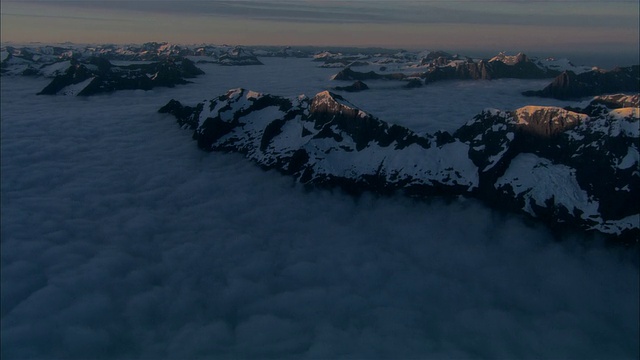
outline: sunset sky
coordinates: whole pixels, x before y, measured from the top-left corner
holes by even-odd
[[[317,0],[261,0],[199,1],[183,0],[165,1],[145,0],[131,1],[109,0],[92,1],[20,0],[3,0],[1,4],[2,42],[76,42],[140,43],[150,41],[163,41],[186,44],[200,43],[254,45],[325,45],[371,46],[482,51],[522,50],[544,52],[598,53],[613,52],[637,57],[639,36],[639,13],[637,1],[526,1],[522,0],[500,1],[420,1],[400,0],[388,1],[366,0],[337,1]]]

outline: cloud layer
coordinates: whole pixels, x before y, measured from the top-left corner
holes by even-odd
[[[577,235],[566,234],[558,243],[546,229],[513,216],[489,210],[474,201],[436,199],[422,203],[403,198],[364,196],[353,198],[336,191],[305,189],[278,173],[262,171],[238,155],[200,152],[190,140],[190,132],[179,129],[171,117],[155,113],[170,97],[193,102],[218,95],[224,89],[240,85],[285,95],[326,89],[329,70],[316,68],[306,60],[273,60],[264,67],[238,69],[207,67],[208,75],[187,86],[143,92],[133,91],[85,99],[35,96],[47,80],[3,78],[1,152],[2,358],[199,358],[224,357],[295,358],[630,358],[638,356],[638,266],[623,249],[607,249]],[[430,107],[423,103],[404,110],[406,115],[427,113]],[[290,65],[289,71],[272,67],[280,61]],[[289,77],[275,77],[276,71],[288,73]],[[486,91],[510,91],[499,86]],[[444,94],[433,102],[448,101]]]

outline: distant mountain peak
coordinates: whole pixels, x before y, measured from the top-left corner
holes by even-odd
[[[311,114],[330,114],[341,115],[349,117],[366,117],[368,114],[349,102],[341,96],[332,92],[325,90],[315,95],[311,101],[310,110]]]
[[[500,52],[500,53],[489,60],[489,62],[492,62],[499,61],[507,65],[514,65],[519,63],[528,62],[529,60],[528,56],[525,54],[521,52],[519,52],[515,55],[508,55],[504,52]]]

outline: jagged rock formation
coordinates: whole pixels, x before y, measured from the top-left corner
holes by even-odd
[[[369,88],[364,82],[357,80],[352,84],[348,86],[342,87],[335,87],[335,90],[341,91],[352,92],[358,92],[366,90],[370,89]]]
[[[565,71],[559,75],[547,86],[543,89],[538,91],[527,91],[522,94],[528,96],[550,97],[563,100],[597,95],[601,95],[622,92],[640,92],[640,66],[636,65],[630,67],[620,68],[616,68],[610,71],[606,71],[598,69],[578,74],[571,71]]]
[[[201,60],[198,62],[208,62],[215,63],[226,66],[243,66],[260,65],[264,65],[252,52],[245,49],[241,47],[235,47],[227,52],[220,54],[212,60]]]
[[[507,58],[506,62],[504,58],[495,58],[488,61],[482,60],[478,62],[468,61],[455,63],[456,66],[438,67],[424,75],[426,83],[442,80],[450,80],[454,79],[463,80],[477,80],[481,79],[486,80],[505,78],[530,79],[550,78],[557,75],[556,71],[541,67],[532,61],[524,54],[518,54],[514,60]]]
[[[244,47],[223,45],[187,46],[164,43],[151,42],[140,45],[93,45],[81,46],[77,45],[21,47],[5,46],[0,47],[0,73],[4,75],[48,75],[42,73],[41,68],[72,60],[85,62],[94,57],[99,57],[110,61],[145,62],[162,62],[169,58],[188,58],[194,62],[213,63],[228,66],[262,65],[257,56],[257,52],[262,56],[279,56],[283,57],[292,56],[298,57],[302,56],[311,57],[310,53],[280,47],[267,50],[254,50]]]
[[[427,63],[434,60],[438,61],[439,60],[443,65],[447,62],[456,59],[453,55],[441,50],[435,50],[437,51],[432,51],[428,53],[425,57],[421,58],[423,63]]]
[[[309,50],[297,48],[293,48],[290,46],[261,46],[253,49],[252,53],[257,56],[264,57],[296,58],[309,58],[313,53]]]
[[[11,46],[7,46],[0,49],[0,74],[13,74],[30,76],[38,74],[38,67],[44,64],[51,64],[69,58],[71,54],[64,48],[56,46],[46,46],[31,48],[18,48]]]
[[[602,232],[621,235],[627,239],[636,241],[640,235],[640,198],[640,169],[638,163],[638,149],[640,114],[636,96],[634,107],[606,108],[603,101],[622,106],[634,101],[631,97],[619,96],[615,98],[594,99],[587,108],[574,111],[549,107],[528,107],[508,112],[494,110],[484,112],[456,132],[453,136],[471,144],[470,158],[480,167],[480,195],[485,201],[518,210],[542,219],[549,223],[571,223]]]
[[[110,61],[149,61],[158,62],[170,57],[186,57],[197,63],[212,63],[229,66],[258,65],[263,64],[257,57],[305,57],[324,63],[319,67],[348,68],[341,74],[336,74],[336,79],[352,80],[383,79],[401,80],[412,77],[421,77],[428,82],[449,79],[484,79],[506,77],[526,78],[543,77],[542,72],[548,77],[553,77],[567,69],[579,74],[592,68],[581,66],[575,66],[566,59],[530,59],[521,54],[509,56],[502,53],[489,60],[481,61],[458,55],[452,55],[443,51],[432,51],[414,52],[375,48],[369,49],[343,48],[320,52],[314,47],[283,47],[273,46],[251,47],[224,45],[179,45],[162,42],[150,42],[140,45],[77,45],[14,47],[10,46],[0,46],[0,73],[4,75],[42,75],[41,68],[72,59],[81,61],[93,57],[101,57]],[[365,69],[352,73],[348,72],[356,67]]]
[[[331,68],[336,67],[341,68],[349,66],[355,66],[365,64],[367,63],[361,60],[366,60],[371,57],[366,55],[360,54],[348,55],[344,55],[341,53],[333,53],[328,51],[324,51],[313,55],[313,62],[324,62],[320,67]]]
[[[199,148],[210,151],[233,151],[242,153],[265,168],[273,168],[295,177],[303,183],[324,186],[338,186],[352,192],[369,191],[384,193],[399,191],[416,197],[445,194],[477,197],[494,206],[521,212],[539,218],[552,225],[562,224],[610,234],[622,241],[637,241],[640,231],[639,217],[640,171],[638,167],[638,127],[640,120],[636,99],[622,96],[596,99],[581,112],[550,107],[526,107],[512,111],[486,110],[452,134],[442,132],[421,136],[404,127],[388,124],[357,108],[338,95],[325,91],[310,99],[305,97],[289,99],[236,89],[215,99],[189,108],[172,99],[160,112],[173,114],[182,126],[193,129]],[[635,107],[608,108],[606,104],[628,105],[635,103]]]
[[[379,74],[373,71],[365,72],[360,72],[352,70],[350,66],[348,66],[333,76],[331,80],[355,80],[359,81],[366,80],[374,80],[381,79],[396,80],[400,80],[405,79],[408,75],[401,73],[383,74]]]
[[[512,115],[519,127],[523,131],[543,137],[549,137],[554,136],[588,120],[588,116],[586,115],[555,107],[541,106],[526,106],[513,111]]]
[[[530,79],[551,78],[559,74],[558,71],[545,67],[539,62],[531,61],[524,53],[513,57],[495,57],[489,61],[481,60],[476,62],[469,58],[463,60],[445,53],[438,53],[434,55],[430,54],[422,59],[420,65],[427,68],[421,72],[405,73],[401,72],[386,74],[380,74],[374,71],[364,72],[356,72],[349,66],[334,75],[333,80],[355,80],[382,79],[399,80],[417,77],[422,78],[426,84],[438,81],[449,80],[485,80],[505,78]]]
[[[149,90],[155,87],[172,87],[178,84],[185,84],[189,82],[185,78],[192,78],[205,73],[195,66],[193,62],[185,58],[168,58],[160,62],[148,64],[140,64],[125,66],[114,66],[108,60],[98,57],[92,57],[81,61],[74,59],[62,63],[63,66],[56,66],[57,70],[52,72],[53,80],[37,95],[50,95],[61,94],[83,96],[112,92],[119,90],[131,90],[136,89]]]

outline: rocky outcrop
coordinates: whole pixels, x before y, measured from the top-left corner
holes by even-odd
[[[260,65],[264,65],[253,53],[244,49],[240,47],[236,47],[228,52],[223,54],[218,57],[216,63],[227,66],[239,66]]]
[[[257,54],[261,56],[296,57],[310,57],[312,53],[303,51],[280,47],[273,47],[268,50],[257,50],[239,46],[219,45],[188,46],[154,42],[150,42],[140,45],[133,44],[123,45],[93,45],[81,46],[77,45],[59,46],[44,46],[24,47],[4,46],[0,47],[0,74],[5,75],[19,75],[48,76],[46,67],[54,66],[58,63],[67,62],[71,60],[86,62],[91,58],[98,57],[109,61],[144,62],[162,62],[169,58],[185,58],[200,63],[214,63],[227,66],[263,65]]]
[[[399,73],[381,74],[374,71],[364,72],[356,72],[349,66],[333,76],[333,80],[363,80],[374,79],[401,80],[414,77],[422,78],[426,84],[439,81],[450,80],[485,80],[505,78],[532,79],[551,78],[559,74],[558,71],[543,67],[532,61],[525,54],[519,54],[512,59],[494,58],[488,61],[482,60],[476,62],[471,59],[461,60],[445,53],[447,57],[441,56],[433,58],[426,57],[421,60],[421,65],[428,65],[428,70],[414,73]]]
[[[351,67],[348,66],[333,76],[331,80],[355,80],[359,81],[366,80],[376,80],[380,79],[395,80],[400,80],[405,79],[408,75],[401,73],[383,74],[379,74],[373,71],[365,72],[360,72],[352,70]]]
[[[335,90],[339,91],[354,92],[358,92],[366,90],[370,89],[369,88],[364,82],[357,80],[352,84],[348,86],[340,87],[335,87]]]
[[[477,62],[469,60],[462,62],[458,62],[451,66],[445,66],[437,67],[424,74],[426,83],[444,80],[486,80],[506,78],[527,79],[534,79],[551,78],[558,74],[556,71],[540,67],[533,62],[529,60],[527,56],[523,54],[519,54],[513,59],[507,59],[509,60],[506,64],[502,58],[495,58],[489,61],[481,60]]]
[[[368,55],[358,54],[345,55],[339,52],[335,53],[328,51],[323,51],[313,55],[313,62],[324,62],[320,67],[327,68],[340,68],[363,65],[368,64],[364,60],[371,58]]]
[[[205,73],[195,66],[193,62],[185,58],[167,58],[160,62],[148,64],[140,64],[125,66],[113,66],[108,60],[98,57],[92,57],[88,59],[78,60],[72,59],[66,69],[61,71],[53,79],[38,95],[53,95],[58,94],[86,96],[123,90],[132,90],[136,89],[149,90],[155,87],[172,87],[176,85],[188,83],[187,78],[192,78]]]
[[[627,241],[636,241],[640,235],[640,208],[638,200],[640,193],[640,174],[638,162],[638,127],[640,123],[640,114],[637,108],[606,109],[594,116],[558,108],[530,106],[512,111],[487,110],[455,132],[455,137],[471,145],[470,157],[481,170],[480,175],[479,196],[487,202],[526,213],[552,224],[577,224],[583,228],[613,234]],[[600,100],[594,99],[593,104]]]
[[[401,192],[412,196],[457,195],[476,197],[493,206],[520,212],[540,219],[553,226],[570,226],[608,234],[620,241],[637,241],[640,232],[638,198],[640,191],[640,172],[638,166],[638,128],[640,117],[637,108],[623,107],[612,109],[603,106],[608,101],[625,104],[630,100],[621,96],[594,100],[591,105],[601,110],[592,114],[550,107],[526,107],[512,111],[486,110],[452,134],[442,132],[421,136],[404,127],[389,124],[354,106],[341,96],[325,91],[310,99],[305,97],[289,99],[236,89],[213,100],[190,107],[173,100],[159,111],[174,115],[182,126],[193,129],[198,146],[207,151],[233,151],[242,153],[265,168],[272,168],[293,176],[301,182],[321,186],[338,186],[350,192],[372,191],[380,193]]]
[[[557,76],[550,84],[543,89],[538,91],[525,91],[523,95],[555,98],[564,100],[591,96],[624,92],[636,92],[640,91],[640,66],[636,65],[631,67],[617,68],[610,71],[605,71],[599,69],[579,74],[570,71],[566,71]]]
[[[588,120],[588,116],[583,114],[555,107],[543,106],[525,106],[510,113],[514,121],[518,126],[519,130],[544,137],[550,137],[570,129]]]

